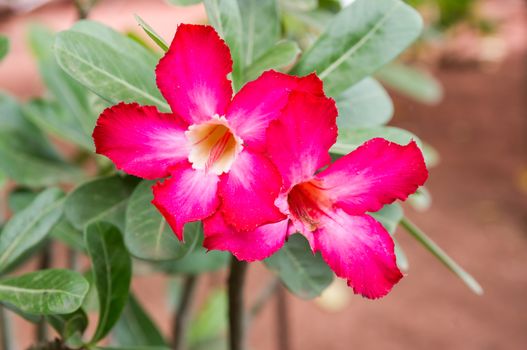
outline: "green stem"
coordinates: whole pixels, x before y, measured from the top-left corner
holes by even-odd
[[[0,349],[9,350],[16,348],[12,345],[12,338],[9,316],[6,312],[5,308],[0,304]]]
[[[233,255],[231,261],[230,274],[228,280],[228,291],[229,305],[228,309],[229,317],[229,336],[230,350],[246,350],[245,317],[244,310],[243,291],[248,263],[237,260]]]
[[[180,350],[186,348],[186,335],[191,316],[191,310],[198,280],[196,275],[190,275],[185,278],[182,296],[176,311],[173,324],[172,339],[173,342],[172,347],[173,350]]]
[[[483,295],[483,290],[480,284],[465,270],[458,264],[441,248],[421,230],[414,224],[406,218],[403,218],[400,223],[403,228],[409,233],[439,260],[450,270],[460,278],[476,295]]]

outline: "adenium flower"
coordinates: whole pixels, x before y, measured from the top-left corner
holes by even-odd
[[[299,78],[272,71],[265,72],[257,79],[245,85],[234,98],[230,80],[226,77],[232,70],[232,61],[229,49],[212,27],[200,25],[180,25],[168,51],[156,67],[157,85],[170,106],[173,113],[161,113],[155,107],[121,103],[105,110],[100,116],[93,134],[97,153],[107,156],[124,172],[146,179],[169,178],[153,187],[155,205],[165,217],[179,239],[183,239],[184,223],[200,220],[216,213],[238,230],[252,230],[263,224],[282,220],[286,216],[273,204],[283,183],[276,167],[263,155],[266,145],[266,130],[270,122],[278,117],[288,100],[288,95],[294,90],[317,93],[323,91],[320,82],[314,75]]]
[[[320,252],[323,258],[337,276],[345,279],[355,292],[369,298],[383,297],[403,277],[396,264],[393,240],[383,226],[366,212],[376,211],[397,199],[404,200],[426,181],[428,174],[421,152],[414,141],[403,146],[378,138],[370,140],[352,152],[331,164],[329,149],[336,142],[337,134],[336,118],[337,112],[334,101],[325,97],[293,92],[280,118],[270,124],[267,133],[267,144],[270,157],[279,170],[283,179],[283,187],[276,203],[287,219],[262,226],[249,232],[242,232],[230,226],[219,213],[203,221],[206,232],[204,244],[209,249],[229,250],[239,259],[250,261],[264,259],[278,250],[289,235],[298,232],[305,236],[314,252]]]

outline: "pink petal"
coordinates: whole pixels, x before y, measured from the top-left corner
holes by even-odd
[[[121,103],[103,111],[98,120],[93,135],[97,153],[104,155],[111,159],[119,169],[136,176],[148,179],[156,179],[169,175],[168,168],[186,159],[190,150],[184,133],[188,125],[174,115],[159,113],[155,107],[141,106],[135,103],[129,104]]]
[[[279,170],[283,178],[285,190],[295,184],[311,179],[317,170],[330,162],[329,149],[335,142],[337,137],[337,128],[336,121],[337,111],[335,103],[332,99],[294,91],[291,95],[288,103],[279,119],[270,125],[267,132],[267,145],[270,158]]]
[[[323,258],[337,276],[347,279],[349,285],[356,293],[372,299],[379,298],[386,295],[403,276],[397,266],[394,251],[394,244],[390,236],[380,223],[368,215],[356,216],[350,216],[340,209],[331,213],[320,217],[320,224],[314,235],[316,250],[321,252]]]
[[[416,143],[412,142],[405,146],[399,145],[380,138],[375,138],[365,143],[354,151],[338,160],[317,176],[321,182],[321,186],[325,188],[335,204],[341,207],[347,212],[354,215],[359,215],[368,211],[373,212],[381,209],[383,205],[391,203],[397,199],[404,200],[411,194],[415,192],[419,186],[424,184],[428,176],[428,172],[421,152]]]
[[[224,115],[232,96],[231,82],[227,79],[227,75],[232,71],[232,61],[229,49],[211,26],[180,24],[168,51],[160,61],[156,69],[157,85],[170,106],[173,112],[181,116],[190,124],[194,124],[209,120],[214,114]]]
[[[172,177],[163,182],[159,182],[153,187],[154,197],[152,203],[158,208],[181,241],[183,238],[183,228],[185,223],[204,219],[215,212],[220,202],[217,195],[217,188],[219,180],[219,176],[200,170],[192,169],[190,164],[186,162],[170,170]]]
[[[279,221],[286,217],[275,207],[274,202],[280,190],[282,182],[279,174],[273,164],[266,158],[259,154],[249,151],[246,147],[237,157],[229,172],[223,176],[219,185],[219,194],[222,199],[222,203],[220,208],[226,221],[238,230],[253,230],[260,225]]]
[[[253,148],[261,150],[265,149],[265,132],[270,122],[278,118],[280,112],[286,104],[290,93],[295,90],[307,92],[318,95],[323,95],[323,88],[321,80],[314,74],[300,78],[273,71],[266,71],[260,77],[253,81],[246,84],[235,96],[231,104],[228,109],[226,117],[238,136],[242,138],[246,144]]]
[[[204,229],[205,239],[203,244],[205,248],[212,250],[222,250],[231,252],[238,260],[253,261],[262,260],[270,256],[282,247],[285,241],[287,232],[288,220],[283,220],[276,223],[261,226],[252,231],[238,231],[226,223],[221,214],[219,212],[204,221]]]

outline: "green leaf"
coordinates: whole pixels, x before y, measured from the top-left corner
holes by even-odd
[[[85,248],[83,234],[81,231],[76,229],[63,215],[51,230],[49,236],[76,250],[81,251],[85,251]]]
[[[78,180],[82,175],[79,169],[72,166],[63,161],[49,142],[35,126],[26,120],[20,108],[14,100],[8,96],[0,93],[0,171],[19,184],[31,187],[51,186],[58,183]]]
[[[170,3],[174,5],[181,6],[185,6],[197,4],[202,2],[204,0],[166,0]]]
[[[337,119],[339,130],[346,129],[352,129],[373,127],[386,124],[393,116],[394,109],[392,101],[390,97],[383,87],[375,80],[371,78],[366,78],[345,91],[340,95],[336,99],[339,115]]]
[[[419,138],[406,130],[394,127],[374,127],[374,128],[351,130],[339,130],[339,133],[337,143],[332,147],[330,151],[337,154],[346,154],[354,150],[365,142],[373,138],[380,137],[399,144],[405,145],[414,140],[421,149],[422,144]]]
[[[126,250],[121,234],[117,228],[109,223],[99,222],[95,222],[86,227],[85,233],[85,240],[89,255],[92,262],[94,279],[96,287],[100,307],[99,316],[99,321],[95,332],[90,343],[94,344],[105,337],[119,319],[120,315],[128,300],[132,271],[131,259]]]
[[[227,296],[224,290],[218,290],[211,293],[203,307],[190,324],[188,340],[190,347],[195,347],[214,340],[218,338],[227,328],[227,309],[228,301]]]
[[[166,343],[161,332],[134,296],[130,293],[129,299],[118,322],[116,324],[112,333],[119,346],[166,346]]]
[[[73,342],[77,343],[79,345],[82,335],[85,331],[88,325],[88,318],[86,313],[81,307],[74,312],[67,314],[60,315],[56,314],[52,314],[47,316],[47,320],[52,327],[60,334],[62,339],[68,343]]]
[[[56,314],[65,314],[73,312],[79,308],[88,290],[88,282],[79,274],[69,270],[52,269],[38,271],[26,274],[20,276],[7,278],[0,280],[0,300],[13,305],[23,311],[33,314],[45,315]]]
[[[413,9],[400,0],[355,0],[332,19],[329,25],[314,44],[302,57],[291,73],[298,75],[305,75],[315,71],[324,82],[326,92],[331,96],[337,96],[356,83],[373,73],[381,67],[392,60],[411,44],[420,34],[422,27],[422,21],[420,15]]]
[[[242,18],[237,0],[205,0],[204,3],[209,20],[221,37],[225,40],[229,47],[233,61],[233,70],[232,75],[234,87],[236,91],[240,89],[244,81],[243,74],[244,62],[243,47],[243,29]]]
[[[29,119],[41,128],[79,145],[89,150],[93,149],[91,134],[94,128],[97,114],[92,109],[88,96],[88,91],[62,70],[56,61],[52,48],[55,35],[43,26],[31,25],[29,32],[29,43],[38,63],[41,76],[47,87],[54,97],[54,101],[35,100],[30,102],[24,109]]]
[[[14,213],[18,212],[29,206],[38,195],[38,193],[25,188],[17,188],[9,193],[8,200],[8,206],[10,210]]]
[[[380,222],[388,232],[392,235],[394,234],[398,226],[404,215],[402,207],[397,203],[393,203],[395,204],[386,205],[380,210],[371,214],[374,218]]]
[[[276,272],[286,287],[293,293],[302,298],[308,299],[313,298],[321,294],[324,289],[333,281],[333,273],[323,260],[319,253],[313,254],[306,239],[301,234],[294,234],[289,239],[280,250],[269,258],[265,260],[266,265],[272,270]]]
[[[65,208],[65,214],[67,218],[77,230],[83,230],[85,226],[94,221],[106,221],[112,223],[124,231],[125,219],[125,213],[127,202],[131,194],[137,183],[137,178],[116,176],[100,178],[82,184],[70,193],[66,199]]]
[[[297,43],[293,41],[286,40],[276,44],[261,56],[254,61],[246,71],[245,75],[247,82],[255,79],[263,72],[267,70],[273,69],[277,70],[291,65],[297,58],[301,51]]]
[[[168,51],[169,47],[165,40],[158,34],[155,31],[155,30],[140,17],[138,15],[134,15],[135,19],[138,24],[153,41],[164,51]]]
[[[244,63],[244,67],[248,67],[258,58],[268,51],[280,38],[280,25],[277,5],[276,0],[237,0],[240,11],[242,23],[242,48]]]
[[[6,36],[0,35],[0,61],[6,56],[9,50],[9,40]]]
[[[430,73],[418,68],[396,63],[392,63],[378,71],[376,75],[384,84],[400,93],[417,101],[428,104],[437,104],[442,99],[443,93],[442,86]]]
[[[60,66],[71,76],[85,86],[112,104],[123,101],[128,102],[135,102],[145,105],[154,105],[165,111],[170,109],[157,89],[155,81],[155,67],[157,63],[157,56],[133,40],[99,23],[88,21],[79,21],[71,29],[58,34],[55,43],[55,55]]]
[[[279,3],[286,11],[310,11],[316,9],[318,5],[318,1],[316,0],[280,0]]]
[[[167,347],[155,346],[126,346],[122,347],[97,347],[93,348],[93,347],[90,349],[99,350],[169,350],[171,349]]]
[[[215,271],[225,267],[229,260],[229,254],[222,251],[208,251],[201,246],[200,242],[196,249],[182,259],[171,261],[165,261],[157,263],[156,267],[166,273],[173,274],[200,274],[206,272]]]
[[[6,225],[0,235],[0,272],[6,271],[21,257],[27,252],[38,245],[47,235],[52,228],[59,219],[62,213],[63,200],[61,198],[64,194],[59,190],[54,188],[50,188],[38,195],[32,203],[13,217]]]
[[[450,270],[462,280],[471,291],[478,295],[483,295],[483,289],[479,283],[473,277],[457,263],[441,248],[421,230],[406,218],[401,221],[401,226],[420,243],[441,262]]]
[[[180,242],[166,221],[156,208],[151,204],[153,197],[151,186],[156,182],[152,181],[143,181],[136,188],[130,197],[126,211],[125,240],[125,244],[131,254],[141,259],[161,261],[159,260],[169,260],[182,258],[196,247],[202,233],[201,225],[199,222],[189,223],[185,225],[184,232],[185,243]]]

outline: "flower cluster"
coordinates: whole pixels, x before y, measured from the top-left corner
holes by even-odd
[[[402,276],[396,264],[393,241],[383,226],[368,214],[398,199],[404,200],[426,181],[428,174],[421,152],[414,141],[404,147],[379,138],[370,140],[351,153],[332,163],[329,152],[337,137],[337,109],[333,100],[325,96],[322,81],[314,74],[304,77],[296,77],[269,70],[257,79],[248,83],[233,97],[232,85],[227,76],[232,70],[232,61],[229,49],[212,27],[199,25],[180,25],[168,51],[156,68],[157,84],[173,113],[161,113],[155,107],[121,103],[105,110],[99,118],[93,135],[97,152],[110,158],[120,170],[145,179],[167,178],[153,187],[154,197],[153,203],[165,217],[179,239],[183,239],[183,228],[187,222],[203,220],[205,248],[229,251],[239,259],[249,261],[265,259],[281,248],[289,235],[299,232],[305,236],[314,252],[319,252],[338,277],[345,278],[356,293],[372,298],[384,296]]]

